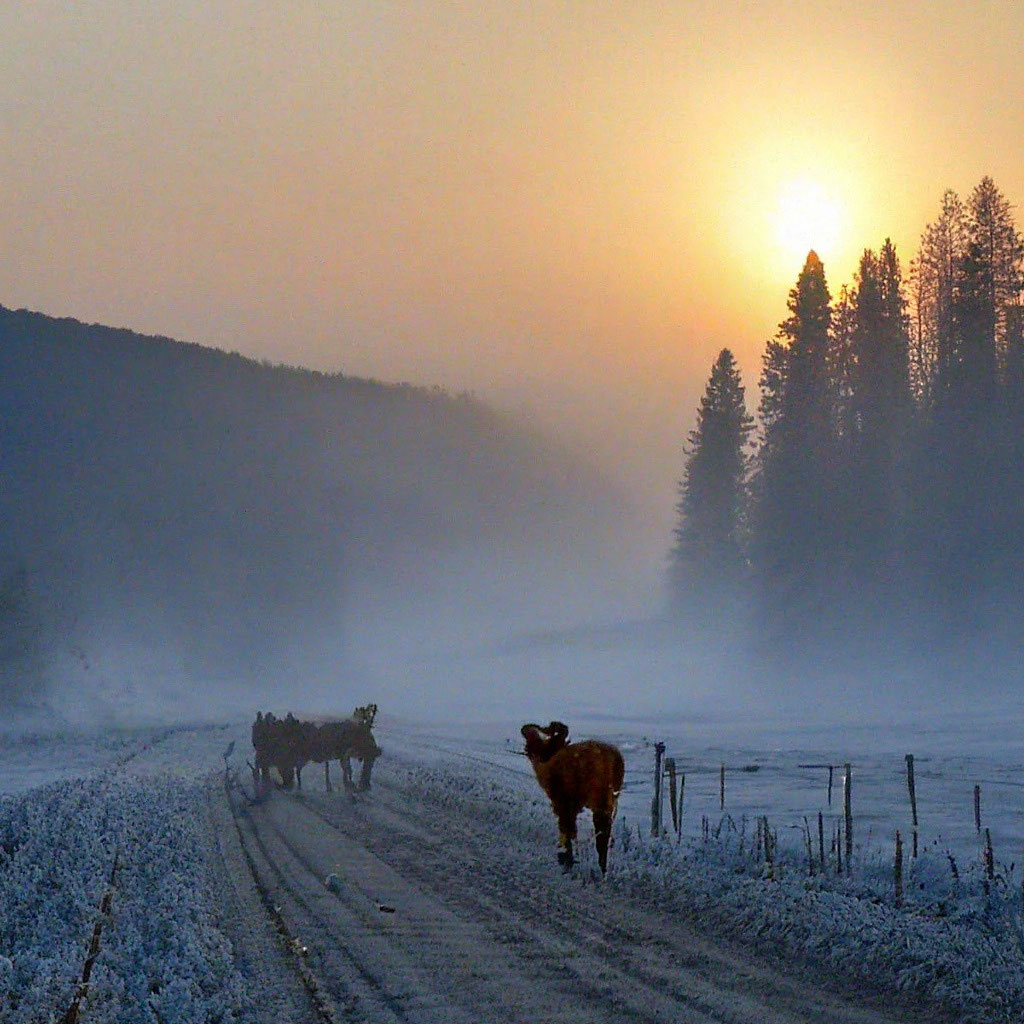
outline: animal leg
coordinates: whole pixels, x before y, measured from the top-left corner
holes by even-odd
[[[594,811],[593,816],[599,864],[603,875],[607,870],[607,856],[612,824],[613,815],[609,812],[600,812]]]
[[[571,869],[574,863],[573,842],[576,837],[576,818],[578,813],[575,808],[558,813],[559,831],[559,841],[562,848],[558,855],[558,862],[567,870]]]
[[[329,775],[329,759],[324,761],[325,781],[325,789],[327,792],[331,792],[332,788]]]
[[[350,759],[346,757],[339,759],[342,766],[344,784],[346,789],[351,790],[355,788],[353,778]]]

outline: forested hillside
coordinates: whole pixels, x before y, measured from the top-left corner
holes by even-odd
[[[4,687],[26,694],[52,678],[54,651],[87,675],[99,648],[137,654],[142,662],[158,653],[192,676],[256,677],[294,663],[298,649],[318,653],[339,666],[353,620],[418,607],[484,609],[497,620],[537,598],[529,567],[559,549],[570,573],[586,565],[584,536],[594,536],[610,494],[593,476],[584,481],[571,459],[470,397],[264,364],[191,344],[0,307],[0,520],[0,608],[5,616]]]

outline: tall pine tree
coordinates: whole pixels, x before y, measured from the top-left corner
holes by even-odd
[[[911,376],[916,393],[926,410],[930,409],[936,391],[948,377],[954,349],[953,332],[953,310],[958,270],[967,248],[967,216],[963,203],[954,190],[944,192],[939,217],[925,228],[911,272],[914,303],[911,354]]]
[[[678,609],[719,611],[724,602],[733,601],[743,585],[744,547],[743,535],[746,507],[747,443],[754,424],[745,404],[745,392],[731,351],[724,348],[716,359],[698,409],[696,428],[689,434],[686,464],[680,491],[670,568],[670,581],[673,603]]]
[[[765,592],[765,606],[781,615],[800,614],[815,601],[834,561],[834,476],[837,449],[836,414],[837,385],[833,375],[830,332],[831,306],[823,265],[812,250],[788,300],[790,314],[766,352],[761,380],[762,443],[757,457],[756,489],[758,510],[753,549],[756,564]]]
[[[854,593],[856,599],[885,615],[906,591],[903,558],[906,497],[903,473],[906,440],[912,413],[909,373],[909,327],[900,264],[894,247],[888,238],[878,254],[866,249],[861,258],[851,305],[850,357],[848,374],[852,422],[844,449],[843,473],[837,511],[846,522],[849,575],[861,585]]]

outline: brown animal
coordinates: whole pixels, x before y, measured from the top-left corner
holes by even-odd
[[[532,723],[522,726],[521,732],[525,740],[525,751],[541,787],[548,796],[558,821],[561,850],[557,859],[568,871],[574,863],[573,842],[576,838],[576,819],[584,808],[590,809],[593,816],[599,864],[603,875],[607,869],[607,854],[613,821],[624,779],[624,761],[618,748],[592,739],[573,745],[568,740],[568,727],[560,722],[552,722],[545,728]]]
[[[372,767],[381,752],[366,721],[345,720],[325,723],[319,727],[312,749],[311,760],[324,763],[325,775],[325,789],[332,790],[329,774],[330,759],[338,759],[342,767],[344,785],[348,789],[355,789],[350,758],[356,758],[362,762],[362,769],[358,787],[361,791],[370,789]]]

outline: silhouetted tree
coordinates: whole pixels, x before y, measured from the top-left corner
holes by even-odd
[[[1009,311],[1019,298],[1024,244],[1013,223],[1010,206],[988,176],[974,190],[966,207],[946,199],[943,210],[953,212],[946,220],[957,228],[943,236],[958,243],[935,246],[934,231],[926,231],[919,263],[940,266],[943,299],[942,317],[936,320],[938,344],[928,429],[919,452],[915,484],[918,549],[933,598],[952,632],[980,619],[995,602],[994,593],[1022,539],[1012,511],[1020,497],[1013,491],[1017,457],[1007,405],[1012,358],[1007,330]],[[933,257],[941,251],[941,266]]]
[[[926,227],[911,271],[914,302],[911,375],[916,393],[926,408],[930,408],[936,388],[947,377],[953,356],[953,310],[958,270],[968,243],[966,211],[956,191],[948,190],[943,195],[940,213],[937,219]]]
[[[671,553],[670,582],[673,601],[677,607],[692,606],[694,601],[714,607],[738,592],[745,560],[743,534],[746,506],[747,443],[754,424],[745,404],[745,391],[731,351],[723,348],[716,360],[698,409],[696,428],[689,434],[686,465],[680,486],[674,546]]]
[[[822,263],[812,250],[788,300],[789,318],[780,324],[779,333],[765,354],[761,382],[762,441],[757,458],[756,489],[758,507],[753,550],[762,583],[766,586],[768,605],[781,612],[796,611],[815,593],[832,558],[833,510],[831,503],[837,447],[835,419],[837,386],[831,371],[830,298]]]
[[[844,548],[848,557],[847,574],[860,585],[853,592],[856,601],[868,601],[880,612],[880,603],[889,604],[897,589],[906,590],[902,562],[902,535],[906,505],[903,456],[912,409],[909,379],[909,336],[901,269],[893,244],[887,239],[878,255],[868,249],[862,255],[850,304],[848,379],[850,417],[844,444],[836,516],[846,529]]]
[[[851,339],[850,387],[861,451],[874,460],[885,459],[890,453],[896,435],[905,426],[911,403],[909,384],[909,327],[900,265],[892,242],[887,239],[879,253],[866,250],[860,262],[853,302],[853,327]]]

